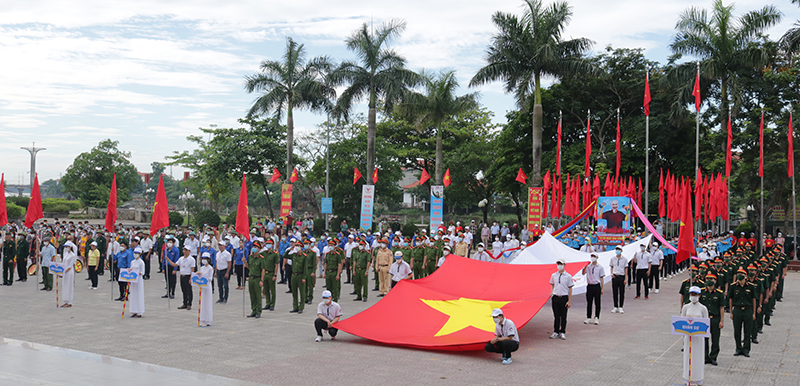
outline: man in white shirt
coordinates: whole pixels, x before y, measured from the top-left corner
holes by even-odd
[[[108,281],[110,282],[115,280],[118,274],[118,270],[116,270],[114,265],[113,258],[116,255],[120,252],[120,245],[113,233],[109,233],[109,241],[107,245],[106,256],[106,262],[108,263],[111,276]]]
[[[338,330],[331,325],[338,322],[343,314],[340,305],[332,300],[332,293],[326,289],[322,294],[322,301],[318,306],[317,315],[314,324],[317,334],[315,341],[318,342],[322,341],[323,337],[323,330],[327,331],[331,337],[331,340],[335,340]]]
[[[485,246],[483,242],[479,242],[477,248],[477,252],[471,257],[474,259],[481,261],[489,262],[492,260],[491,257],[487,251],[485,251]]]
[[[614,306],[611,313],[624,313],[623,309],[625,296],[625,284],[628,261],[622,254],[622,247],[618,245],[615,249],[615,256],[610,259],[610,266],[612,277],[612,294]]]
[[[509,319],[505,318],[501,309],[495,308],[492,312],[492,317],[496,325],[495,336],[491,341],[486,344],[485,349],[487,352],[498,353],[502,353],[502,364],[506,365],[512,363],[511,352],[517,351],[519,344],[518,332],[514,323]]]
[[[471,248],[473,244],[473,235],[471,231],[469,226],[466,226],[464,232],[463,237],[463,241],[468,244],[469,247]]]
[[[444,264],[444,263],[451,252],[451,247],[447,245],[444,245],[442,253],[443,253],[442,257],[439,258],[437,262],[437,268]]]
[[[139,244],[139,246],[142,250],[141,258],[144,263],[144,273],[142,276],[142,280],[149,280],[150,276],[151,258],[151,254],[154,243],[153,238],[148,235],[143,235],[143,236]]]
[[[642,283],[644,283],[645,295],[645,299],[649,300],[649,289],[647,283],[647,279],[650,275],[651,255],[647,250],[645,244],[640,244],[640,251],[635,253],[633,260],[632,260],[636,267],[636,284],[637,294],[635,299],[639,299],[641,296],[641,289]]]
[[[650,273],[648,277],[648,286],[650,290],[653,290],[653,287],[655,287],[654,293],[658,294],[660,286],[659,279],[659,275],[661,266],[664,259],[663,252],[659,249],[659,245],[657,242],[653,242],[650,249],[651,259],[651,266]]]
[[[195,232],[189,232],[189,237],[184,240],[184,246],[189,248],[190,256],[196,259],[199,249],[201,244],[199,239],[195,237]]]
[[[402,280],[406,280],[411,279],[412,275],[412,270],[408,263],[403,260],[403,251],[397,251],[394,256],[396,261],[391,266],[389,270],[389,274],[392,280],[391,287],[392,288],[399,282]]]
[[[191,274],[195,271],[196,265],[196,260],[190,255],[191,249],[185,245],[183,250],[184,254],[176,263],[168,262],[174,267],[178,267],[179,269],[181,289],[183,296],[183,305],[177,308],[182,309],[191,310],[191,306],[193,298],[193,292],[191,284]]]
[[[228,299],[229,291],[229,285],[228,281],[230,276],[230,272],[233,264],[231,264],[232,258],[231,254],[226,249],[226,243],[223,241],[218,243],[218,251],[216,257],[216,273],[218,285],[219,299],[216,303],[226,304]]]
[[[351,283],[351,273],[350,264],[351,260],[352,250],[358,247],[358,243],[355,241],[355,237],[352,234],[348,236],[348,241],[345,245],[345,261],[343,267],[343,273],[346,273],[347,281],[346,279],[345,284]]]
[[[553,339],[559,338],[566,341],[565,329],[567,322],[567,310],[571,307],[572,289],[574,282],[572,276],[565,271],[565,261],[562,259],[557,259],[557,272],[553,273],[550,280],[551,290],[551,300],[554,317],[554,331],[550,338]]]
[[[587,281],[586,297],[587,303],[587,318],[584,324],[599,324],[599,318],[601,306],[601,296],[604,292],[604,277],[605,275],[604,268],[598,264],[598,254],[592,253],[590,257],[591,263],[583,268],[582,273]],[[595,317],[591,318],[592,312],[592,303],[594,303],[595,313]]]

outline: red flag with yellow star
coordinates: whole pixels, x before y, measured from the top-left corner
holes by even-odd
[[[156,194],[156,198],[153,209],[151,224],[150,234],[154,236],[159,229],[169,227],[169,213],[167,199],[163,182],[163,173],[160,177],[159,183]]]
[[[443,184],[446,188],[447,187],[451,184],[451,179],[450,172],[449,168],[448,168],[443,178]]]
[[[479,350],[494,336],[495,326],[491,316],[492,308],[502,308],[505,317],[513,321],[519,330],[546,304],[550,294],[549,278],[556,269],[555,265],[513,265],[484,262],[451,255],[434,274],[418,280],[402,280],[383,299],[364,311],[334,324],[336,328],[357,336],[387,344],[438,350],[458,351]],[[567,271],[575,272],[587,263],[567,263]]]
[[[372,176],[373,184],[377,183],[378,179],[378,168],[376,167],[373,172]]]
[[[274,166],[273,174],[270,180],[270,183],[275,183],[277,180],[281,178],[281,174],[276,166],[275,168]]]
[[[290,182],[292,183],[296,182],[299,178],[299,176],[296,167],[295,167],[292,172],[292,173],[290,177]]]

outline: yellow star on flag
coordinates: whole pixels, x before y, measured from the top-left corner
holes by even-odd
[[[494,308],[501,308],[511,302],[491,301],[463,298],[452,300],[433,300],[419,299],[424,303],[434,309],[444,314],[449,316],[449,319],[435,335],[438,336],[448,335],[462,330],[471,326],[478,329],[490,332],[495,332],[495,324],[490,314]]]

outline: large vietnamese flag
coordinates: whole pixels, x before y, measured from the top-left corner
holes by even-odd
[[[110,233],[114,233],[114,225],[116,221],[117,217],[117,191],[116,174],[114,173],[111,187],[109,199],[107,204],[107,208],[105,222],[105,230]]]
[[[237,213],[235,228],[236,232],[242,235],[248,240],[250,240],[249,223],[249,212],[247,192],[246,181],[246,176],[243,174],[239,200],[238,202]]]
[[[35,221],[39,219],[43,218],[43,213],[42,202],[38,178],[38,173],[35,177],[34,182],[31,193],[31,198],[28,205],[26,215],[26,219],[24,224],[26,228],[31,228]]]
[[[480,350],[494,336],[495,324],[491,317],[492,309],[498,308],[521,329],[548,301],[550,293],[549,279],[556,267],[552,265],[510,265],[479,261],[451,255],[441,267],[431,275],[421,279],[401,281],[381,300],[366,310],[332,325],[337,328],[354,335],[386,344],[437,350],[459,351]],[[588,263],[583,262],[567,263],[566,272],[575,272]]]
[[[163,173],[160,177],[159,183],[156,194],[156,197],[153,209],[151,224],[150,234],[153,235],[160,229],[169,227],[169,213],[167,199],[163,182]]]
[[[692,196],[690,182],[686,182],[682,191],[680,199],[682,200],[681,207],[679,235],[678,246],[678,250],[676,256],[676,262],[679,263],[697,254],[694,243],[693,215],[692,214]]]

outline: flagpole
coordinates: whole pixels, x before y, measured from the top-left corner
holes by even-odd
[[[797,232],[796,213],[795,178],[794,173],[794,155],[793,153],[788,155],[792,158],[792,190],[793,212],[793,245],[794,255],[796,259],[797,253]],[[793,145],[793,131],[791,126],[790,128],[792,135],[791,141]],[[790,109],[790,122],[792,122],[792,117],[791,106]]]
[[[757,250],[760,255],[763,251],[763,235],[765,231],[764,210],[764,195],[763,191],[764,187],[763,164],[763,107],[762,105],[761,117],[760,140],[760,148],[759,171],[761,175],[760,178],[760,230],[759,239],[760,241]]]
[[[326,198],[329,198],[329,156],[330,134],[330,115],[328,115],[328,121],[326,127],[326,181],[325,190]],[[329,215],[327,212],[325,215],[325,231],[329,230]]]
[[[648,218],[649,216],[649,111],[646,115],[646,162],[645,185],[645,204],[644,202],[645,210],[645,217]],[[649,66],[646,66],[646,78],[649,82]],[[618,115],[618,121],[619,119],[619,108],[617,109]]]

